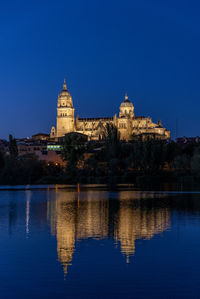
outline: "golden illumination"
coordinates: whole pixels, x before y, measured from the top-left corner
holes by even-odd
[[[129,262],[129,258],[135,254],[135,243],[137,239],[151,239],[155,234],[159,234],[170,227],[170,214],[168,208],[147,209],[141,206],[141,198],[155,197],[154,193],[146,193],[123,191],[118,193],[119,197],[116,201],[118,208],[113,210],[110,204],[109,197],[109,193],[105,191],[70,192],[66,192],[58,189],[55,193],[56,199],[49,202],[48,209],[48,217],[50,222],[52,234],[56,235],[57,241],[57,252],[59,261],[62,263],[65,275],[67,274],[68,266],[72,264],[72,260],[76,242],[89,238],[100,239],[104,239],[109,238],[109,219],[113,221],[113,236],[116,243],[120,245],[122,255],[126,255],[126,261]]]
[[[106,124],[111,124],[115,125],[118,129],[120,133],[120,138],[126,140],[130,139],[131,135],[147,134],[156,136],[161,139],[170,139],[170,131],[166,130],[162,125],[160,121],[157,123],[153,123],[151,117],[135,117],[134,109],[134,105],[129,99],[127,93],[120,106],[119,118],[116,113],[113,117],[89,118],[80,118],[78,116],[75,120],[74,112],[75,110],[73,106],[72,98],[67,88],[66,84],[64,79],[63,88],[61,92],[58,97],[57,106],[57,125],[55,129],[54,125],[51,129],[51,137],[56,139],[56,138],[64,136],[66,133],[75,132],[81,133],[87,135],[90,140],[97,140],[102,137]]]

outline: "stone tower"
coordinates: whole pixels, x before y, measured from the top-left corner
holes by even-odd
[[[118,129],[120,133],[120,138],[125,140],[129,140],[131,135],[132,129],[132,121],[134,118],[135,117],[134,112],[134,107],[132,103],[129,99],[127,93],[125,96],[125,100],[121,103],[120,108],[119,116],[118,121]]]
[[[75,131],[75,127],[74,110],[73,105],[72,98],[67,88],[65,80],[64,81],[63,88],[61,92],[58,97],[57,110],[57,129],[55,133],[55,137],[59,137],[63,136],[67,133]],[[51,131],[51,132],[55,131],[54,126]]]
[[[134,116],[134,107],[132,103],[129,99],[127,93],[125,96],[125,100],[121,103],[120,107],[120,111],[119,116],[121,118],[133,118]]]

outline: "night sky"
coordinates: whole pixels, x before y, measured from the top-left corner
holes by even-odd
[[[135,116],[151,116],[154,121],[162,120],[163,125],[171,130],[172,137],[181,136],[193,136],[200,135],[200,7],[199,1],[155,0],[122,1],[112,0],[90,1],[84,0],[62,1],[56,0],[12,1],[0,1],[0,119],[0,138],[8,138],[8,134],[12,133],[15,137],[26,137],[39,132],[49,133],[52,125],[56,125],[56,108],[58,92],[61,92],[64,76],[73,100],[76,115],[87,117],[112,116],[119,111],[120,104],[127,92],[135,107]]]

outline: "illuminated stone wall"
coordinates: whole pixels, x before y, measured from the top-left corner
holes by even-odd
[[[67,88],[65,81],[64,80],[63,88],[62,92],[58,95],[57,114],[57,124],[56,128],[52,126],[51,133],[51,137],[56,138],[64,136],[66,133],[75,132],[81,133],[87,135],[90,140],[99,140],[102,136],[105,127],[107,123],[114,124],[118,129],[120,133],[120,138],[123,140],[129,140],[132,135],[138,135],[143,134],[156,135],[157,138],[166,139],[170,139],[170,132],[164,128],[160,122],[156,123],[153,123],[151,118],[147,117],[135,117],[134,108],[132,103],[126,94],[124,101],[120,104],[119,118],[116,114],[114,117],[88,118],[76,118],[75,120],[72,98]]]

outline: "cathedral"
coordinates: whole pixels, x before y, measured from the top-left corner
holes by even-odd
[[[170,139],[170,131],[166,130],[162,125],[159,120],[158,123],[154,123],[150,117],[141,117],[135,116],[133,103],[129,99],[127,94],[124,100],[120,106],[119,116],[116,114],[112,117],[85,118],[75,117],[75,110],[73,106],[72,98],[67,88],[65,80],[64,81],[63,88],[61,92],[58,97],[57,106],[57,124],[55,128],[54,125],[51,129],[51,138],[56,139],[63,136],[68,133],[75,132],[83,134],[88,136],[88,140],[97,140],[101,139],[105,128],[106,124],[112,124],[116,126],[120,134],[120,140],[130,140],[133,135],[138,136],[154,136],[160,139]]]

